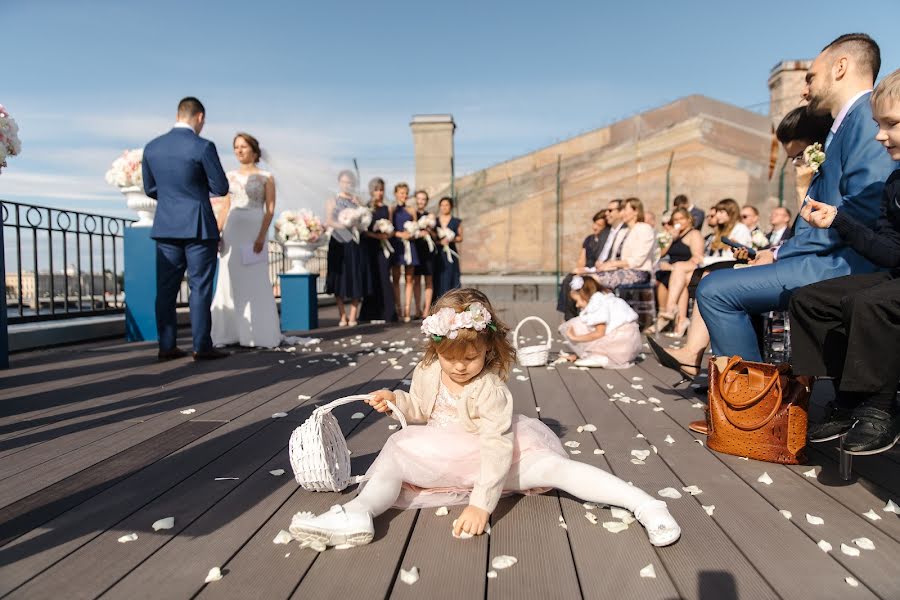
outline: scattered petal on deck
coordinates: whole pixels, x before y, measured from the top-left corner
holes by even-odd
[[[190,408],[188,409],[187,409],[179,411],[181,414],[188,415],[192,414],[196,412],[196,409]]]
[[[445,516],[449,514],[449,510],[446,506],[442,506],[437,509],[436,508],[435,515],[438,516]]]
[[[858,557],[860,554],[860,550],[857,548],[842,543],[840,547],[843,554],[854,557]]]
[[[820,549],[826,553],[831,551],[833,547],[830,543],[824,540],[820,540],[817,544]]]
[[[702,507],[706,513],[710,516],[713,516],[713,513],[716,507],[715,505],[702,505]]]
[[[682,497],[681,493],[674,488],[670,487],[666,487],[658,491],[658,495],[666,498],[677,499]]]
[[[419,572],[418,567],[414,566],[408,570],[400,569],[400,577],[401,581],[409,585],[415,584],[419,579]]]
[[[498,555],[492,559],[491,566],[496,570],[500,570],[508,568],[514,565],[518,562],[516,557],[508,555]]]
[[[158,520],[153,523],[152,527],[154,531],[165,530],[173,528],[175,520],[174,517],[166,517]]]
[[[280,476],[284,474],[285,473],[285,469],[277,469],[269,471],[269,474],[273,476]]]
[[[292,535],[288,531],[284,530],[280,530],[273,540],[273,544],[286,544],[290,543],[293,539]]]
[[[645,578],[656,578],[656,575],[654,567],[652,564],[649,564],[640,570],[640,577]]]
[[[130,534],[119,537],[117,541],[120,543],[126,543],[137,540],[138,536],[135,532]]]
[[[874,550],[875,546],[873,542],[868,538],[863,537],[852,540],[855,545],[862,549],[867,550]]]
[[[756,480],[759,482],[767,485],[771,485],[773,482],[772,478],[771,478],[767,472],[765,472]]]
[[[806,518],[807,522],[813,525],[820,525],[824,524],[824,520],[820,517],[807,513]]]
[[[274,419],[288,417],[287,413],[283,412],[278,412],[273,414],[272,414],[271,418]]]
[[[787,519],[791,519],[792,515],[791,511],[785,510],[783,509],[779,511],[782,516]]]
[[[881,520],[881,516],[877,514],[874,510],[871,509],[867,512],[862,515],[873,521]]]
[[[205,579],[205,583],[215,582],[221,580],[223,576],[219,567],[213,567],[208,573]]]
[[[602,527],[613,533],[618,533],[627,529],[629,525],[621,521],[609,521],[603,523]]]

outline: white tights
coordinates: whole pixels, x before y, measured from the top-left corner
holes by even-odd
[[[564,491],[575,497],[588,502],[618,506],[633,512],[641,505],[654,500],[649,494],[615,476],[596,467],[556,455],[545,455],[524,458],[516,469],[508,477],[503,489],[519,490],[549,487]],[[377,517],[393,506],[401,491],[402,479],[380,472],[365,484],[357,497],[345,505],[345,510],[366,511]]]

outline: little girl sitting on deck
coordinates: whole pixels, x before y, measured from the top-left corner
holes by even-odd
[[[580,311],[578,316],[560,325],[559,332],[577,356],[576,366],[622,369],[630,367],[642,349],[642,340],[636,312],[623,300],[592,278],[576,276],[570,282],[570,294]]]
[[[620,506],[631,511],[647,530],[652,545],[665,546],[679,539],[680,529],[663,502],[599,468],[569,459],[556,435],[538,419],[513,414],[513,398],[505,383],[514,359],[514,350],[507,338],[508,328],[497,319],[487,297],[475,289],[459,289],[446,293],[433,307],[421,328],[428,337],[426,356],[414,371],[410,392],[381,390],[374,393],[367,402],[379,412],[388,412],[386,401],[391,401],[411,425],[392,435],[367,473],[368,478],[355,499],[320,515],[296,513],[289,530],[298,541],[330,545],[360,545],[369,543],[374,537],[373,518],[393,507],[416,508],[468,504],[454,524],[453,535],[482,534],[502,494],[513,492],[536,495],[555,487],[585,501]]]

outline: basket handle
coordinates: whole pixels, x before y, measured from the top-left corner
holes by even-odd
[[[518,337],[519,331],[523,324],[529,321],[533,320],[537,321],[543,325],[547,332],[547,342],[546,344],[548,351],[552,344],[552,332],[548,324],[542,319],[536,316],[530,316],[521,320],[516,327],[514,331],[513,347],[517,350],[519,349],[518,342]]]
[[[358,395],[352,395],[340,398],[326,404],[315,409],[315,412],[322,414],[330,412],[335,408],[347,404],[358,401],[364,401],[371,398],[371,394],[362,394]],[[405,417],[401,411],[390,401],[386,401],[387,407],[397,416],[402,428],[407,428],[407,423]]]

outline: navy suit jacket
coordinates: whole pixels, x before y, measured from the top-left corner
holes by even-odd
[[[210,196],[223,196],[227,194],[229,186],[214,144],[210,141],[200,137],[192,129],[177,127],[153,140],[144,148],[142,167],[145,194],[158,201],[151,234],[152,239],[180,239],[219,240],[219,235],[216,220],[210,201]]]
[[[868,228],[873,227],[879,215],[883,189],[886,180],[898,166],[890,157],[880,143],[874,139],[877,129],[872,116],[869,93],[856,100],[846,115],[825,151],[826,158],[811,182],[807,195],[816,200],[836,207]],[[820,281],[850,274],[867,273],[877,269],[874,265],[850,247],[833,228],[819,229],[811,227],[805,220],[797,218],[793,236],[779,247],[775,265],[777,274],[782,281]]]

